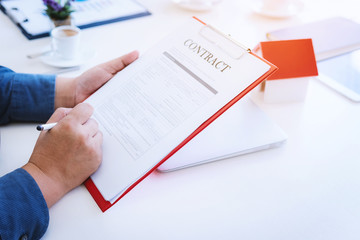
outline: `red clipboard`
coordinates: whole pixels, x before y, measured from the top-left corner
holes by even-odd
[[[187,143],[216,119],[228,109],[258,85],[272,74],[278,69],[275,65],[260,57],[253,53],[248,48],[248,53],[252,55],[261,60],[270,66],[270,69],[266,73],[261,76],[245,89],[219,110],[211,117],[202,124],[191,134],[184,140],[165,157],[146,173],[141,177],[121,194],[116,201],[112,203],[104,199],[104,198],[92,180],[91,177],[86,180],[85,185],[88,190],[98,205],[102,212],[104,212],[119,201],[123,197],[137,185],[148,176],[155,170],[163,163],[167,160]],[[195,17],[193,18],[205,25],[208,25]]]

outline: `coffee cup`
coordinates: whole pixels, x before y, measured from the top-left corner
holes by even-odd
[[[73,59],[77,57],[79,53],[80,43],[80,29],[75,26],[67,25],[65,26],[61,26],[54,28],[51,32],[51,36],[52,42],[51,44],[53,53],[57,56],[61,58],[69,60]]]
[[[273,17],[277,17],[281,18],[288,17],[292,16],[296,14],[302,9],[303,5],[302,0],[258,0],[254,2],[254,10],[258,13],[266,16]]]

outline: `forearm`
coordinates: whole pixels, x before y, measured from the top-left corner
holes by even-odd
[[[36,182],[41,191],[44,198],[49,209],[52,206],[64,196],[68,191],[60,182],[57,182],[49,176],[47,175],[33,163],[30,162],[25,165],[22,168],[28,172],[33,178]]]
[[[55,110],[56,109],[60,107],[72,108],[75,104],[75,94],[76,86],[75,82],[73,78],[68,78],[57,76],[56,78],[54,106]]]

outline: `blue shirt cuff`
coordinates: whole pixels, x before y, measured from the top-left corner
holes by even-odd
[[[53,75],[20,74],[15,74],[13,81],[13,87],[12,106],[10,107],[12,110],[12,116],[13,120],[18,121],[35,121],[46,122],[54,111],[55,83],[55,76]]]
[[[41,191],[36,182],[28,172],[21,168],[20,168],[0,178],[0,239],[18,239],[22,236],[26,236],[30,239],[40,239],[46,232],[49,222],[49,213],[47,205]]]
[[[26,74],[16,73],[7,68],[0,66],[0,124],[4,124],[13,121],[46,122],[54,111],[55,84],[56,76],[52,75]]]

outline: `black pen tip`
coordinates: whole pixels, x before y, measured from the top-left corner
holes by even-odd
[[[39,125],[35,128],[39,131],[43,130],[41,129],[43,128]]]

